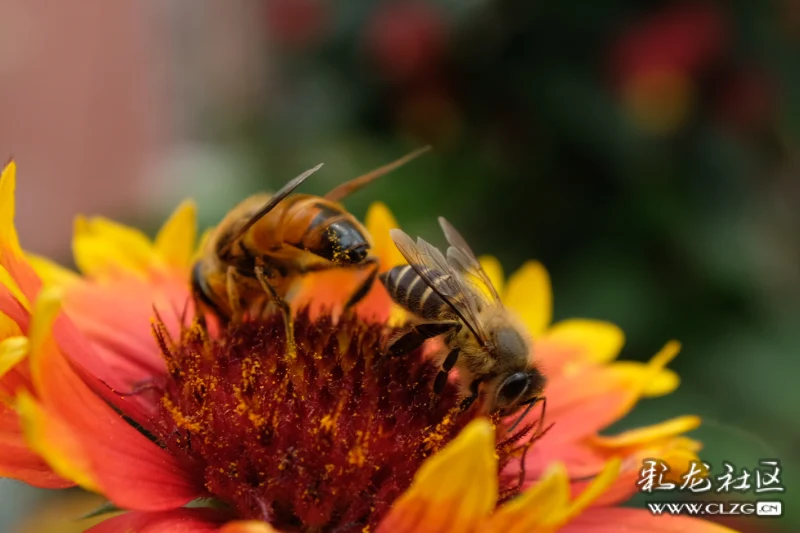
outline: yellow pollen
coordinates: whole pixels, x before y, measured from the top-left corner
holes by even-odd
[[[425,446],[425,450],[429,452],[434,452],[441,448],[445,442],[456,417],[458,413],[458,408],[454,408],[449,414],[445,416],[435,429],[426,436],[423,442]]]
[[[180,411],[167,396],[162,397],[162,402],[172,416],[178,426],[193,432],[200,432],[202,427],[199,423],[191,421],[183,415]]]
[[[363,466],[365,460],[365,456],[364,451],[361,446],[357,446],[348,452],[348,463],[359,467]]]
[[[320,426],[325,430],[329,431],[333,428],[334,424],[334,420],[332,416],[330,415],[326,415],[321,419],[320,424]]]

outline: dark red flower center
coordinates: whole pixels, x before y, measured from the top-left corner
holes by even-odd
[[[408,486],[423,461],[448,443],[475,414],[460,411],[456,387],[449,384],[441,395],[434,395],[430,386],[439,369],[416,354],[392,359],[381,357],[381,346],[387,334],[380,326],[366,324],[353,317],[344,317],[335,325],[326,317],[312,323],[303,312],[295,322],[296,356],[286,350],[283,322],[278,315],[259,322],[233,324],[218,338],[212,338],[200,324],[188,329],[173,343],[159,326],[155,327],[170,371],[162,391],[161,420],[154,432],[158,442],[188,463],[213,497],[229,505],[239,518],[265,519],[278,527],[306,531],[361,531],[366,526],[375,526],[394,501]],[[518,448],[515,438],[498,446],[503,467]]]

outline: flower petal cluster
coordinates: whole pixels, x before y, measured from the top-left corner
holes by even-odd
[[[0,179],[0,474],[41,487],[63,488],[77,485],[102,494],[125,511],[93,527],[90,532],[169,531],[245,533],[304,530],[305,523],[278,525],[266,511],[261,518],[246,515],[210,481],[207,465],[185,451],[197,448],[176,437],[172,441],[153,424],[170,412],[176,433],[194,426],[165,407],[165,378],[192,371],[175,366],[164,354],[193,330],[188,278],[196,252],[195,212],[191,203],[181,205],[152,241],[138,231],[102,218],[77,219],[73,249],[80,275],[22,251],[14,225],[15,163],[6,166]],[[729,533],[731,529],[687,517],[650,516],[646,511],[617,507],[637,491],[636,480],[644,458],[663,458],[678,472],[695,458],[701,444],[683,435],[700,424],[698,417],[685,416],[611,436],[599,432],[626,415],[640,399],[668,394],[678,386],[678,377],[666,367],[680,348],[671,341],[647,363],[615,361],[625,339],[618,327],[604,322],[574,319],[552,324],[552,299],[549,278],[541,264],[531,261],[505,279],[496,258],[481,259],[507,306],[518,314],[535,340],[534,355],[548,376],[546,434],[520,436],[523,446],[503,447],[509,420],[474,418],[452,435],[431,429],[435,453],[420,458],[404,492],[391,499],[375,528],[379,533],[555,532],[609,533],[623,526],[634,532]],[[329,309],[356,281],[350,273],[330,272],[303,281],[296,302],[309,310],[311,322],[320,318],[334,324],[339,317]],[[402,262],[387,233],[397,225],[385,205],[375,204],[366,217],[383,270]],[[393,325],[404,319],[378,283],[358,308],[357,322]],[[220,414],[202,429],[207,438],[226,439],[223,429],[214,430]],[[534,409],[520,427],[535,427],[542,413]],[[206,498],[219,498],[223,506],[187,505]],[[353,524],[353,531],[369,530],[368,521]],[[281,475],[266,479],[257,483],[281,483]],[[344,344],[361,342],[362,335],[352,335]],[[397,429],[389,436],[399,440],[405,436]],[[209,384],[199,378],[180,382]],[[303,336],[297,345],[314,344]],[[505,490],[516,483],[516,495]],[[398,403],[396,410],[411,408]]]

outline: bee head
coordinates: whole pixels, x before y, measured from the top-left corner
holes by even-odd
[[[357,225],[347,220],[342,220],[331,223],[325,230],[322,241],[317,249],[311,251],[337,264],[359,264],[368,256],[370,247],[369,242]]]
[[[505,377],[499,384],[496,390],[496,397],[494,403],[494,409],[506,409],[515,407],[531,401],[540,396],[544,387],[545,381],[544,377],[537,368],[533,367],[524,371],[515,372]]]

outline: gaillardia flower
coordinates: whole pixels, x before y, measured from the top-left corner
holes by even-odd
[[[613,531],[723,533],[729,529],[691,518],[659,516],[615,506],[633,495],[643,458],[661,458],[680,472],[695,456],[700,444],[682,435],[700,423],[691,415],[609,437],[598,432],[625,415],[640,398],[670,393],[677,385],[677,376],[665,368],[679,348],[671,342],[648,363],[614,362],[624,335],[610,323],[574,319],[552,325],[549,277],[539,263],[530,262],[505,281],[495,259],[482,259],[507,306],[518,314],[534,338],[534,356],[548,374],[547,415],[535,408],[522,420],[478,416],[476,409],[462,410],[455,383],[436,396],[430,387],[438,369],[420,351],[390,360],[380,355],[385,342],[402,321],[379,283],[353,313],[336,311],[337,296],[358,281],[352,273],[336,271],[301,280],[294,304],[294,350],[288,350],[281,314],[217,328],[213,320],[201,320],[191,302],[189,272],[195,257],[195,222],[192,204],[181,205],[152,242],[138,231],[98,218],[77,220],[73,250],[80,275],[23,252],[13,224],[15,164],[3,170],[0,193],[0,473],[40,487],[63,488],[77,485],[105,496],[119,511],[89,532],[378,532],[382,533],[555,532],[609,533]],[[383,271],[403,261],[387,235],[395,223],[385,207],[375,204],[366,217]]]

